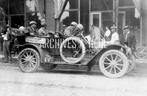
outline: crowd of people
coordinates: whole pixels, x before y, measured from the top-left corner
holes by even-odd
[[[18,34],[24,36],[22,35],[33,36],[46,36],[51,32],[46,29],[47,25],[45,23],[41,24],[41,26],[38,30],[37,25],[37,23],[34,21],[29,22],[30,26],[25,28],[26,27],[20,26],[17,31],[19,33],[12,32],[12,29],[8,24],[1,33],[0,40],[1,47],[1,51],[3,51],[4,57],[4,62],[8,62],[11,61],[11,48],[10,50],[11,45],[12,35]],[[110,27],[111,28],[106,27],[105,32],[103,38],[107,43],[112,44],[118,44],[122,43],[119,41],[123,40],[123,45],[131,49],[133,54],[134,51],[135,53],[136,47],[136,40],[135,36],[131,30],[130,30],[129,26],[125,26],[123,29],[123,34],[121,37],[120,34],[118,32],[117,26],[114,25]],[[91,40],[88,38],[93,38],[99,40],[100,40],[101,36],[101,30],[95,26],[92,26],[92,29],[96,31],[90,31],[90,35],[89,36],[85,36],[85,39],[83,34],[84,28],[82,24],[79,24],[75,22],[71,22],[71,24],[64,29],[63,34],[65,37],[76,36],[83,36],[81,37],[88,41]]]
[[[41,24],[41,28],[38,29],[37,27],[37,23],[34,21],[32,21],[30,22],[28,27],[20,26],[18,29],[14,28],[10,28],[12,27],[7,24],[3,29],[0,35],[0,49],[1,49],[0,51],[3,52],[4,57],[3,60],[5,63],[11,62],[12,58],[11,53],[11,49],[12,45],[11,44],[14,36],[19,35],[23,37],[28,36],[45,36],[47,35],[49,31],[46,29],[46,24],[44,23],[45,24]],[[23,39],[21,38],[20,38],[21,40]]]
[[[129,54],[134,55],[135,57],[136,46],[137,40],[136,42],[136,37],[134,33],[129,26],[124,26],[123,30],[122,28],[123,32],[124,33],[120,34],[119,35],[118,30],[116,26],[112,26],[109,31],[109,28],[106,28],[107,31],[106,31],[104,36],[106,40],[107,41],[111,44],[120,44],[124,45],[124,48],[125,46]]]
[[[121,33],[117,31],[119,31],[117,27],[118,26],[112,25],[109,29],[106,25],[105,31],[106,30],[102,36],[102,30],[96,26],[92,25],[90,29],[90,34],[86,36],[85,35],[85,39],[89,42],[90,45],[91,41],[95,43],[101,42],[101,40],[105,40],[105,43],[108,44],[120,44],[125,46],[126,48],[127,50],[128,48],[129,53],[134,55],[135,57],[136,45],[136,38],[134,33],[130,26],[125,26],[120,30],[122,30],[122,34],[119,34]],[[71,36],[75,35],[74,36],[78,33],[79,35],[79,33],[83,33],[84,29],[83,25],[82,24],[78,24],[75,22],[71,22],[71,24],[67,27],[65,28],[64,33],[67,36]],[[130,50],[132,51],[129,51]]]

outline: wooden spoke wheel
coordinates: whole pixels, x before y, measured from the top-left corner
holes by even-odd
[[[18,58],[19,64],[19,68],[20,68],[22,72],[33,72],[37,70],[40,64],[40,59],[39,55],[37,51],[31,48],[27,48],[23,50],[22,50],[19,55]]]
[[[126,56],[125,55],[125,54],[118,50],[109,50],[105,52],[104,52],[100,58],[99,63],[99,67],[101,72],[106,76],[110,78],[115,78],[122,77],[128,70],[128,61]]]
[[[83,59],[85,55],[85,49],[86,51],[85,46],[83,42],[80,38],[76,37],[70,37],[66,39],[61,43],[60,50],[60,55],[61,57],[65,62],[74,64],[77,63]],[[71,46],[69,49],[68,45],[70,45],[74,47],[75,48],[71,48]]]

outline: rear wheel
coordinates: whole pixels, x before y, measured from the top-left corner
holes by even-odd
[[[122,77],[128,70],[128,61],[126,56],[125,55],[125,54],[118,50],[109,50],[105,52],[104,52],[100,58],[99,63],[99,67],[101,72],[106,76],[110,78],[115,78]]]
[[[22,50],[19,55],[18,58],[19,64],[19,68],[20,68],[22,72],[33,72],[37,70],[40,64],[40,58],[38,53],[35,49],[29,48],[25,48],[27,49]]]

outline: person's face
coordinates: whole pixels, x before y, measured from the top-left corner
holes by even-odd
[[[126,32],[129,32],[129,29],[126,29]]]
[[[113,28],[112,27],[111,32],[115,32],[117,30]]]
[[[124,31],[122,32],[126,33],[130,30],[128,29],[124,29]]]
[[[69,25],[72,26],[73,28],[77,27],[74,25]]]
[[[37,24],[35,24],[30,25],[34,28],[38,27],[35,25]]]
[[[42,29],[45,29],[45,26],[43,26]]]
[[[123,33],[126,33],[126,29],[125,30],[124,28]]]
[[[106,26],[106,30],[109,30],[108,26],[107,28]]]
[[[10,28],[7,28],[7,32],[9,33],[10,32]]]

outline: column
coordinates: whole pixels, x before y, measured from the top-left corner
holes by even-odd
[[[118,25],[118,13],[119,9],[118,11],[119,0],[113,0],[113,22],[114,22],[117,27]]]

